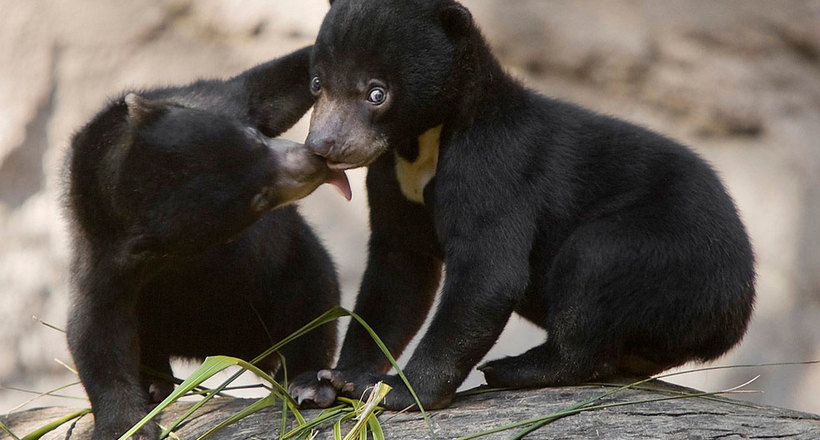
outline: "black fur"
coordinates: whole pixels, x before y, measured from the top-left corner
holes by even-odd
[[[499,66],[465,8],[451,0],[336,0],[324,21],[313,52],[312,70],[322,83],[306,145],[338,166],[369,164],[367,184],[371,213],[369,260],[355,308],[398,357],[429,311],[444,263],[447,273],[438,309],[429,329],[404,370],[426,408],[445,407],[470,370],[491,347],[514,311],[547,330],[547,342],[523,354],[479,366],[491,386],[528,387],[574,384],[624,373],[650,375],[691,360],[706,361],[719,357],[742,339],[753,308],[755,275],[751,245],[733,203],[714,171],[692,151],[662,136],[626,122],[545,97],[518,84]],[[368,385],[382,379],[394,387],[384,404],[397,410],[414,402],[396,376],[383,376],[389,365],[360,326],[350,325],[336,369],[320,373],[338,389],[358,397]],[[442,125],[436,177],[424,188],[424,205],[407,200],[397,184],[396,160],[413,161],[419,154],[419,134]],[[383,105],[367,102],[369,84],[384,85],[389,96]]]
[[[199,81],[188,86],[131,93],[113,101],[74,136],[67,158],[67,210],[73,226],[73,302],[68,325],[68,343],[95,415],[94,440],[117,438],[146,414],[146,405],[163,399],[172,389],[169,356],[198,359],[217,353],[250,360],[339,301],[338,283],[330,257],[292,205],[270,211],[310,192],[324,180],[328,168],[301,145],[264,136],[275,136],[290,127],[314,102],[307,85],[309,47],[262,65],[226,81]],[[284,349],[289,374],[329,367],[335,350],[336,327],[328,325]],[[141,439],[156,439],[159,431],[152,422],[136,435]],[[258,364],[263,370],[277,371],[279,358],[275,354]],[[283,160],[285,151],[302,161]]]

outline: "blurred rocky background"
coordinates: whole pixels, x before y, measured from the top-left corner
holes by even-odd
[[[714,165],[734,196],[754,242],[758,258],[758,303],[752,325],[743,343],[716,364],[726,365],[820,359],[820,32],[820,0],[621,0],[615,1],[465,0],[503,63],[524,82],[539,91],[650,127],[691,145]],[[71,363],[62,334],[35,321],[32,316],[64,328],[69,294],[67,284],[68,238],[60,207],[61,162],[71,134],[113,96],[126,89],[185,83],[200,77],[225,77],[312,42],[327,8],[326,0],[132,0],[124,3],[99,0],[0,0],[0,384],[0,412],[6,413],[32,396],[10,388],[45,391],[77,380],[60,362]],[[355,199],[348,204],[331,189],[322,188],[301,203],[302,209],[336,258],[344,290],[344,305],[351,308],[365,260],[367,210],[362,171],[350,172]],[[741,398],[820,413],[820,365],[730,369],[681,376],[673,380],[707,390],[722,389],[761,375],[751,388],[764,391]],[[515,317],[489,357],[518,353],[542,341],[543,333]],[[286,136],[303,141],[307,125],[304,120]],[[83,404],[61,399],[45,399],[34,404]],[[77,386],[57,394],[83,395]],[[481,384],[482,378],[474,373],[467,385]]]

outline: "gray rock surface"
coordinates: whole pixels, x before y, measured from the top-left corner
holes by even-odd
[[[523,81],[539,91],[653,128],[691,145],[716,167],[734,196],[753,239],[758,257],[759,297],[755,316],[744,343],[720,361],[721,365],[820,359],[820,146],[820,0],[747,1],[743,0],[619,0],[615,1],[465,0],[502,61]],[[63,336],[31,319],[32,315],[64,328],[68,296],[67,279],[68,240],[59,205],[61,159],[71,134],[112,96],[125,89],[188,82],[198,77],[227,76],[312,42],[327,6],[325,0],[249,0],[241,3],[215,0],[133,0],[125,3],[96,0],[0,0],[0,384],[41,391],[72,382],[76,377],[53,359],[70,363]],[[322,188],[301,203],[302,211],[316,227],[337,261],[348,308],[352,305],[363,266],[367,233],[363,171],[351,172],[354,200],[348,204],[329,188]],[[762,374],[755,386],[765,392],[743,398],[820,413],[820,366],[723,370],[674,379],[698,388],[717,389]],[[488,357],[515,354],[538,342],[544,333],[516,318]],[[23,392],[0,389],[0,414],[30,398]],[[304,120],[286,136],[303,141],[307,125]],[[38,401],[38,405],[72,403],[58,399]],[[467,385],[480,384],[481,376],[473,374]]]
[[[754,406],[728,399],[712,400],[701,398],[647,402],[636,404],[631,402],[671,397],[670,392],[693,392],[657,384],[658,392],[627,390],[597,401],[595,405],[623,405],[568,415],[527,435],[527,440],[568,439],[583,440],[597,438],[619,440],[642,439],[754,439],[773,438],[803,440],[815,440],[820,437],[820,416],[772,407]],[[568,410],[582,401],[600,396],[613,389],[594,386],[506,391],[474,395],[458,399],[447,409],[430,412],[430,426],[418,412],[385,412],[379,418],[385,437],[392,440],[451,439],[478,433]],[[214,440],[243,439],[275,440],[279,438],[280,406],[276,405],[252,415],[210,437]],[[220,399],[209,402],[174,433],[181,439],[197,438],[253,401],[244,399]],[[18,413],[2,421],[18,436],[72,413],[76,409],[48,408]],[[85,440],[89,437],[93,416],[85,415],[75,422],[65,424],[49,434],[48,439]],[[190,407],[191,403],[180,403],[172,406],[159,415],[159,423],[167,427]],[[489,440],[510,439],[525,428],[521,427],[480,437]],[[315,439],[333,439],[333,423],[326,423],[317,427]],[[317,417],[318,410],[303,411],[304,418],[309,421]],[[347,422],[341,431],[344,436],[353,426]]]

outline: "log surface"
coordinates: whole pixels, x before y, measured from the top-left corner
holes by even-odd
[[[820,440],[820,416],[781,408],[756,405],[729,399],[686,398],[659,402],[640,403],[583,412],[562,418],[529,434],[526,439],[773,439]],[[606,387],[592,385],[534,390],[498,391],[461,397],[445,410],[431,411],[435,437],[418,412],[400,413],[386,412],[379,416],[386,438],[395,440],[450,439],[565,410],[579,402],[612,390]],[[240,439],[274,440],[279,438],[280,409],[268,408],[247,418],[211,437],[215,440]],[[248,399],[221,398],[208,403],[175,433],[180,439],[195,439],[213,426],[252,402]],[[39,427],[78,410],[74,408],[52,407],[29,410],[12,414],[0,419],[14,434],[21,438]],[[655,386],[656,390],[625,390],[596,403],[607,404],[660,398],[685,389],[661,383]],[[46,435],[44,439],[84,440],[89,438],[94,417],[89,414]],[[167,424],[191,406],[191,402],[181,402],[173,405],[160,416],[160,424]],[[487,439],[508,439],[519,433],[520,428],[481,437]],[[332,424],[320,428],[317,439],[333,439]],[[308,421],[319,413],[315,410],[307,410],[302,413]],[[10,438],[0,431],[0,438]]]

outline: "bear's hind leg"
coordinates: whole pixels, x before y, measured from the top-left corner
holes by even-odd
[[[572,385],[612,376],[616,374],[617,358],[617,345],[603,337],[596,337],[589,332],[591,315],[581,316],[582,310],[573,308],[558,314],[553,325],[548,326],[548,340],[543,344],[535,347],[520,355],[491,361],[477,368],[483,372],[488,385],[492,387],[519,388],[528,388],[567,385]]]
[[[521,308],[533,318],[542,317],[541,325],[547,330],[547,342],[520,355],[488,362],[479,368],[484,374],[488,384],[495,387],[534,387],[570,385],[614,376],[617,372],[624,341],[632,327],[630,321],[636,318],[628,303],[641,300],[634,298],[623,301],[623,297],[630,295],[628,291],[632,276],[630,272],[635,266],[629,258],[641,258],[627,251],[632,238],[615,237],[601,223],[580,227],[564,243],[546,268],[542,268],[546,276],[538,278],[527,295],[529,304]],[[532,307],[542,303],[545,307]]]

